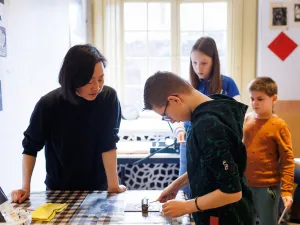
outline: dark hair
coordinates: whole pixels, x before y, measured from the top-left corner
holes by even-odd
[[[77,103],[78,98],[76,93],[76,89],[81,87],[87,84],[91,79],[93,75],[95,66],[98,62],[102,62],[104,67],[106,67],[107,62],[104,56],[93,46],[89,44],[84,45],[76,45],[70,48],[65,57],[61,68],[59,74],[59,82],[62,88],[62,94],[65,99],[74,104],[78,104]]]
[[[171,72],[163,71],[158,71],[147,79],[144,88],[144,110],[152,110],[154,104],[157,107],[161,107],[165,105],[168,97],[173,94],[183,94],[190,93],[193,88],[190,84],[179,76]]]
[[[209,74],[210,83],[208,91],[209,94],[214,94],[219,93],[222,89],[222,82],[220,72],[220,62],[217,47],[215,41],[210,37],[200,37],[202,38],[198,39],[192,48],[191,53],[195,51],[198,51],[212,58],[213,66],[212,64],[212,69],[210,75]],[[193,68],[192,61],[190,60],[189,74],[191,85],[196,89],[198,89],[200,82],[202,82],[198,77]]]
[[[275,81],[269,77],[258,77],[251,81],[248,87],[249,91],[257,91],[262,92],[271,97],[278,93],[278,90],[277,85]]]

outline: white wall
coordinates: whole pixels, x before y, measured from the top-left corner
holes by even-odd
[[[21,188],[21,172],[22,146],[23,132],[27,127],[31,113],[35,104],[40,97],[58,86],[58,74],[63,58],[69,47],[69,0],[5,0],[5,11],[4,24],[6,28],[8,54],[7,58],[0,58],[0,79],[2,84],[3,110],[0,114],[0,186],[2,186],[5,192],[9,192],[13,189],[17,188]],[[44,159],[43,151],[38,156],[37,162],[32,181],[32,190],[45,190],[43,182],[45,176]]]
[[[276,56],[272,51],[268,49],[268,46],[282,30],[270,30],[269,25],[270,1],[264,0],[259,0],[259,8],[258,15],[259,13],[258,28],[258,47],[257,76],[268,76],[273,78],[277,82],[279,90],[279,100],[300,100],[300,87],[299,89],[300,82],[300,27],[296,28],[292,27],[291,23],[289,29],[283,32],[287,35],[295,42],[296,42],[298,46],[290,56],[283,61]],[[292,20],[291,6],[290,9],[289,17],[290,21]],[[288,2],[292,7],[291,0],[282,2]]]

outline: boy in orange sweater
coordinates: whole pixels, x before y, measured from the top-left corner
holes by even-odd
[[[293,202],[292,194],[294,177],[294,159],[292,149],[291,133],[286,123],[281,119],[277,115],[273,114],[273,106],[277,100],[277,85],[270,77],[258,77],[250,83],[249,88],[252,106],[254,111],[247,115],[244,122],[244,141],[247,151],[247,157],[246,178],[252,190],[254,203],[257,213],[262,225],[273,225],[277,223],[278,204],[281,196],[285,207],[290,208]]]

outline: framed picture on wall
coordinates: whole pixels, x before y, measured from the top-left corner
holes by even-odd
[[[6,30],[5,28],[0,26],[0,57],[6,57],[7,55],[7,49],[6,34]]]
[[[3,26],[3,21],[4,17],[3,19],[4,13],[4,0],[0,0],[0,26]]]
[[[292,15],[293,25],[296,26],[300,27],[300,0],[294,0],[292,6]]]
[[[288,11],[289,13],[288,7],[288,3],[282,2],[271,2],[270,5],[270,28],[273,29],[277,29],[284,30],[288,29]]]

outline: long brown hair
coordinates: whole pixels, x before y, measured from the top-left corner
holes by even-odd
[[[198,51],[212,58],[213,66],[212,64],[212,69],[209,76],[210,82],[208,93],[213,94],[220,93],[222,89],[222,82],[220,72],[220,62],[217,47],[215,41],[210,37],[200,37],[202,38],[198,39],[192,48],[191,52]],[[189,74],[191,85],[196,89],[198,89],[200,82],[204,82],[199,79],[193,68],[192,61],[190,60]]]

